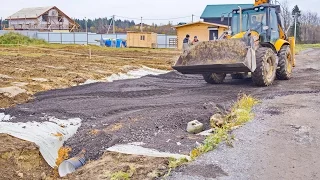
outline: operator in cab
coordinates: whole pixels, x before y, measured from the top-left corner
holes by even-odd
[[[252,16],[251,30],[252,29],[256,29],[260,26],[261,22],[260,24],[257,20],[257,17],[256,16]]]

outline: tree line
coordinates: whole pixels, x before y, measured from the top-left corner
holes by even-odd
[[[89,32],[101,34],[109,33],[113,33],[112,18],[108,19],[109,18],[99,18],[97,19],[92,19],[84,20],[86,19],[79,20],[81,19],[75,19],[75,20],[80,26],[80,31],[86,31],[86,27]],[[137,24],[133,21],[118,19],[114,21],[115,27],[115,32],[118,33],[125,33],[128,31],[141,31],[140,27],[141,23]],[[160,26],[158,25],[153,23],[152,25],[142,24],[142,28],[144,32],[153,32],[161,34],[176,34],[175,30],[170,23],[170,22],[166,25],[162,25]]]
[[[283,25],[286,31],[287,29],[289,37],[294,35],[295,27],[295,17],[296,19],[296,42],[298,43],[307,44],[311,44],[320,43],[320,31],[320,16],[315,12],[306,11],[300,10],[300,8],[296,5],[291,9],[290,10],[288,0],[283,0],[281,4]]]

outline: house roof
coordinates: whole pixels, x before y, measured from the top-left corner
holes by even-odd
[[[204,24],[212,26],[227,27],[225,28],[229,27],[226,25],[214,23],[205,22],[201,21],[197,21],[199,22],[195,22],[181,25],[173,26],[176,28],[178,28],[192,25],[197,24]]]
[[[201,16],[202,19],[207,18],[214,18],[221,17],[223,13],[229,13],[234,9],[238,9],[238,5],[239,6],[243,8],[249,8],[255,6],[252,4],[220,4],[218,5],[207,5]]]
[[[14,19],[31,18],[37,18],[46,12],[55,7],[56,6],[48,6],[46,7],[40,7],[28,8],[24,8],[15,13],[7,18],[8,19]]]
[[[41,16],[53,8],[57,10],[61,13],[78,27],[80,27],[81,26],[77,23],[75,21],[65,14],[59,9],[55,6],[48,6],[46,7],[38,7],[28,8],[24,8],[17,12],[7,18],[6,19],[6,20],[23,19],[32,19],[37,18]]]

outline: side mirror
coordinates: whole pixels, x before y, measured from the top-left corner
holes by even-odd
[[[221,22],[225,21],[224,20],[224,15],[222,15],[221,18]]]

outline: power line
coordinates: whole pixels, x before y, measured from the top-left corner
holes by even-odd
[[[168,20],[181,19],[186,18],[190,18],[190,16],[185,16],[181,17],[167,18],[162,18],[164,19],[160,18],[143,18],[143,20],[148,20],[159,21]],[[141,18],[136,18],[130,17],[120,16],[116,15],[116,17],[127,19],[134,20],[141,20]],[[196,16],[195,14],[194,16]]]

